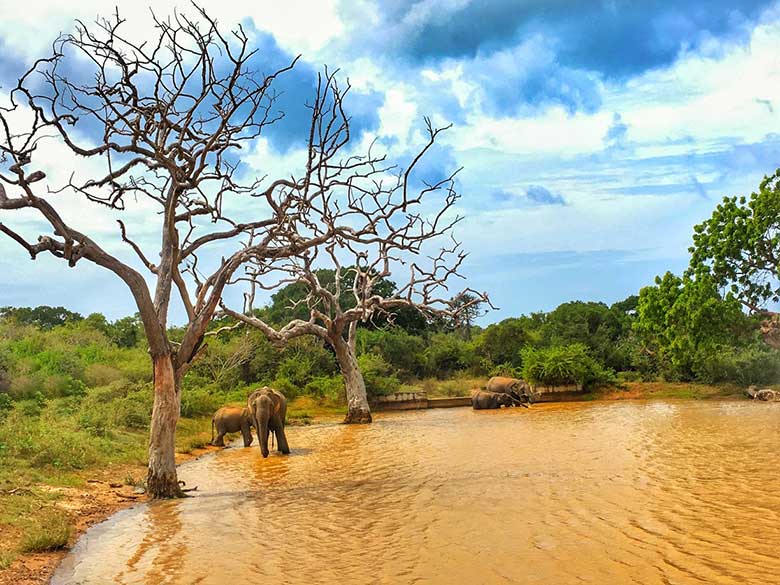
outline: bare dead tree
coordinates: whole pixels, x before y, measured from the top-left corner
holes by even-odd
[[[450,291],[453,281],[462,278],[460,270],[467,255],[451,233],[461,217],[452,213],[459,196],[455,189],[455,173],[434,183],[421,182],[415,190],[414,170],[445,128],[436,128],[426,119],[428,141],[405,170],[381,169],[371,164],[362,165],[362,172],[351,178],[343,200],[328,198],[326,208],[311,207],[301,220],[308,225],[327,225],[332,217],[349,218],[352,228],[325,245],[307,249],[298,255],[273,264],[251,261],[231,283],[249,283],[242,312],[223,306],[224,313],[263,332],[272,343],[282,347],[292,339],[305,335],[317,336],[332,346],[345,381],[348,408],[345,423],[370,423],[371,415],[364,380],[357,361],[355,343],[358,323],[367,323],[380,313],[392,321],[393,312],[403,307],[411,307],[430,317],[446,318],[456,322],[460,316],[472,313],[480,303],[491,304],[487,295],[468,288],[453,295]],[[297,303],[305,304],[309,312],[309,320],[295,319],[279,328],[259,318],[253,308],[256,291],[273,290],[293,283],[303,284],[307,295]],[[397,277],[407,275],[402,283],[391,293],[381,286],[390,277]],[[322,267],[334,270],[333,283],[324,283],[320,277]],[[426,249],[444,245],[428,256]]]
[[[339,232],[339,212],[330,213],[330,190],[350,183],[364,164],[379,165],[381,160],[368,157],[337,162],[336,157],[349,140],[348,120],[341,105],[344,95],[329,72],[320,78],[313,110],[306,168],[301,177],[243,180],[236,152],[257,139],[284,115],[276,110],[275,80],[294,67],[296,60],[265,76],[255,71],[256,54],[241,26],[226,36],[204,11],[196,6],[194,19],[179,13],[167,19],[154,18],[153,42],[135,42],[124,35],[123,20],[118,14],[89,26],[79,21],[73,33],[56,39],[51,56],[37,61],[10,92],[0,114],[0,220],[10,219],[11,211],[33,213],[52,230],[36,237],[29,230],[0,222],[0,231],[24,248],[33,260],[44,252],[66,261],[71,268],[86,261],[103,267],[121,279],[132,294],[143,324],[154,371],[154,402],[149,441],[148,492],[155,497],[181,496],[174,462],[174,436],[180,408],[180,382],[198,353],[227,283],[242,264],[252,260],[255,269],[331,241]],[[116,236],[135,257],[125,262],[67,220],[67,196],[100,206],[120,216],[131,209],[144,213],[144,227],[154,226],[159,243],[147,244],[131,235],[133,225],[118,219]],[[89,178],[74,174],[66,185],[51,189],[43,169],[71,162],[45,159],[41,152],[50,143],[63,147],[77,159],[89,159]],[[180,344],[170,341],[167,329],[172,298],[180,300],[188,318]],[[314,229],[304,229],[313,212],[325,221]],[[235,200],[245,202],[241,211],[228,211]]]

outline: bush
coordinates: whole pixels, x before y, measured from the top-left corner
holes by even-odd
[[[89,434],[76,428],[72,420],[50,415],[48,412],[39,418],[31,418],[17,409],[7,417],[0,429],[0,444],[5,445],[5,454],[11,457],[25,460],[33,467],[52,467],[64,470],[82,469],[99,461],[99,453],[96,444]]]
[[[29,399],[44,386],[39,377],[31,375],[18,375],[12,379],[9,389],[9,394],[15,399],[20,400]]]
[[[273,388],[281,392],[289,402],[293,400],[300,395],[301,392],[299,387],[287,378],[282,377],[278,377],[269,385]]]
[[[490,367],[488,371],[488,377],[501,376],[513,378],[520,378],[522,375],[522,368],[518,368],[509,363],[505,363]]]
[[[338,401],[342,399],[345,391],[343,378],[340,376],[320,376],[312,379],[304,388],[304,392],[308,395],[320,398],[326,398],[333,401]]]
[[[84,377],[86,384],[90,387],[104,386],[116,381],[120,380],[123,376],[121,371],[115,367],[99,363],[95,363],[87,366],[84,373]]]
[[[37,519],[34,525],[27,529],[21,545],[21,552],[43,552],[57,550],[66,546],[72,534],[72,527],[69,518],[65,513],[58,510],[51,510]]]
[[[82,396],[86,394],[87,388],[84,382],[69,375],[62,376],[51,376],[46,379],[43,386],[45,395],[51,397]]]
[[[708,383],[732,382],[745,386],[775,383],[780,377],[780,353],[765,346],[755,346],[739,350],[727,347],[704,356],[696,364],[694,368],[698,378]]]
[[[181,416],[186,417],[210,416],[223,405],[223,401],[221,397],[214,394],[205,389],[187,389],[182,391],[181,402]]]
[[[397,392],[400,386],[400,382],[391,365],[380,355],[372,353],[361,354],[357,359],[359,367],[361,371],[366,386],[366,390],[369,397],[389,394]]]
[[[586,387],[615,382],[614,371],[606,369],[589,355],[587,348],[581,344],[577,343],[540,349],[529,347],[525,348],[521,351],[523,364],[522,372],[524,378],[534,384],[551,385],[581,384]]]
[[[10,396],[6,393],[0,393],[0,417],[4,417],[7,413],[11,411],[13,407],[13,402]]]
[[[416,377],[423,374],[425,366],[424,354],[425,350],[425,341],[420,337],[411,335],[402,329],[396,327],[389,329],[381,329],[377,330],[359,329],[357,338],[358,354],[375,353],[380,355],[406,378]]]

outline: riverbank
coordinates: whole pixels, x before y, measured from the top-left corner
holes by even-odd
[[[82,469],[65,471],[55,458],[48,465],[36,466],[30,460],[6,459],[0,473],[0,523],[4,536],[0,543],[0,585],[36,585],[45,583],[64,553],[89,526],[100,522],[117,511],[145,500],[145,496],[135,492],[145,476],[146,432],[140,431],[108,434],[105,438],[113,448],[112,455],[102,457],[86,465]],[[733,386],[713,386],[702,384],[655,382],[627,382],[619,388],[606,388],[583,394],[581,400],[588,401],[671,399],[697,400],[704,399],[735,399],[744,397],[743,389]],[[211,436],[210,419],[206,417],[181,419],[177,434],[177,460],[182,463],[215,449],[209,445]],[[343,407],[304,396],[292,402],[288,411],[288,425],[305,425],[323,422],[339,422],[343,417]],[[450,396],[467,394],[476,381],[470,380],[443,381],[435,395]]]
[[[54,455],[50,464],[40,466],[31,461],[17,458],[5,459],[0,467],[0,529],[4,535],[0,542],[0,585],[39,585],[47,582],[52,572],[68,549],[87,528],[104,520],[120,510],[147,499],[140,489],[146,474],[146,459],[147,433],[140,430],[136,432],[111,432],[103,438],[113,449],[110,455],[102,455],[79,470],[63,469],[67,456],[75,457],[73,453]],[[188,461],[219,448],[211,446],[211,421],[209,417],[181,418],[177,430],[177,463]],[[329,403],[320,403],[307,396],[291,402],[288,412],[288,425],[305,425],[322,422],[337,422],[343,419],[343,408]]]

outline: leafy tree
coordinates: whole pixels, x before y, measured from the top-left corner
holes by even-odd
[[[696,377],[697,365],[708,355],[724,347],[733,347],[746,344],[751,339],[750,332],[756,328],[751,326],[750,320],[742,311],[740,305],[733,296],[722,297],[712,279],[704,273],[694,280],[686,276],[682,278],[668,272],[662,277],[656,277],[655,286],[641,288],[634,330],[644,345],[644,351],[654,358],[658,367],[677,377],[692,379]]]
[[[524,346],[530,344],[537,344],[540,338],[539,330],[547,317],[537,312],[530,317],[526,316],[504,319],[499,323],[490,325],[481,333],[477,341],[477,346],[481,354],[489,360],[490,364],[510,364],[517,367],[521,365],[520,349]]]
[[[70,311],[61,306],[53,307],[43,305],[31,308],[29,307],[11,307],[9,306],[0,308],[0,317],[6,317],[11,318],[22,324],[32,325],[45,330],[51,329],[66,323],[79,321],[84,318],[78,313]]]
[[[735,298],[752,312],[763,316],[765,341],[776,348],[780,348],[780,317],[777,312],[768,309],[767,304],[780,302],[780,169],[772,175],[764,178],[757,192],[753,192],[749,197],[725,197],[713,212],[711,217],[695,227],[691,251],[690,273],[694,275],[708,274],[719,288],[728,288]]]
[[[631,323],[623,307],[619,306],[614,311],[603,303],[574,301],[562,304],[547,315],[541,330],[542,344],[548,346],[564,345],[580,343],[588,347],[594,357],[611,368],[623,369],[627,363],[627,356],[621,352],[618,342],[625,334]]]

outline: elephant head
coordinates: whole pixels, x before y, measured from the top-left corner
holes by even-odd
[[[534,403],[534,395],[528,383],[523,380],[517,380],[509,387],[509,395],[519,404],[525,406],[530,403]]]

